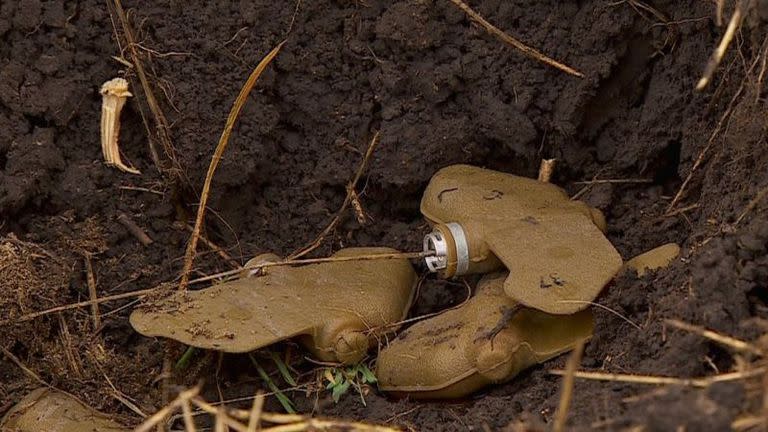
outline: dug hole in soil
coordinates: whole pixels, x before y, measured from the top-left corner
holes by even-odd
[[[132,426],[143,420],[124,400],[148,415],[163,407],[163,358],[178,359],[185,348],[137,335],[127,322],[135,298],[100,304],[98,328],[89,306],[16,322],[23,315],[89,299],[87,262],[91,263],[99,298],[176,282],[206,171],[234,98],[257,63],[283,39],[287,41],[246,102],[214,180],[204,234],[241,263],[263,251],[287,255],[312,241],[333,217],[375,131],[381,138],[358,190],[367,221],[362,225],[351,209],[313,256],[326,256],[342,247],[378,245],[418,251],[427,226],[419,211],[419,198],[430,177],[440,168],[462,162],[535,178],[541,158],[557,158],[554,182],[606,213],[609,238],[625,259],[670,241],[680,243],[684,254],[668,268],[643,276],[623,274],[600,295],[595,336],[586,347],[579,369],[676,377],[702,377],[759,367],[761,361],[665,323],[674,318],[752,342],[766,331],[768,268],[768,199],[759,200],[768,183],[768,146],[766,142],[766,2],[745,2],[745,18],[707,89],[693,91],[736,5],[726,1],[722,27],[716,24],[716,2],[696,0],[646,2],[473,0],[469,5],[501,29],[584,73],[585,79],[571,76],[528,58],[485,32],[449,0],[273,2],[264,1],[158,2],[124,1],[150,83],[169,124],[176,162],[168,161],[134,68],[115,58],[132,59],[113,11],[100,1],[9,0],[0,2],[0,322],[0,415],[39,383],[31,374]],[[274,349],[289,356],[300,381],[296,390],[272,374],[301,413],[383,423],[418,431],[481,430],[549,429],[558,405],[562,379],[548,371],[564,367],[567,355],[533,368],[507,384],[492,387],[466,400],[434,403],[390,399],[373,388],[364,389],[365,406],[353,390],[335,404],[299,348],[288,343]],[[762,411],[760,377],[696,388],[576,380],[569,416],[571,430],[730,430],[732,422]],[[248,407],[257,388],[268,390],[247,357],[202,352],[170,380],[173,391],[204,381],[205,399]],[[104,165],[99,144],[100,84],[116,76],[127,76],[134,94],[123,111],[120,143],[124,158],[143,172],[135,176]],[[467,294],[464,284],[426,278],[410,316],[419,316],[461,302]],[[193,277],[231,269],[231,263],[201,243]],[[128,218],[154,241],[145,246],[125,227]],[[672,211],[667,208],[699,157],[703,157]],[[153,145],[167,169],[157,170],[149,145]],[[280,404],[270,396],[266,409],[280,411]]]

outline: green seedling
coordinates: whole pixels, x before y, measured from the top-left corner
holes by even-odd
[[[276,352],[270,351],[270,355],[278,369],[281,375],[286,382],[292,386],[298,386],[290,371],[287,365],[283,360]]]
[[[284,394],[282,390],[278,387],[252,354],[248,354],[250,359],[256,368],[259,374],[262,379],[273,393],[285,410],[287,412],[291,414],[295,414],[296,410],[294,405],[290,398]],[[282,364],[287,374],[288,370],[284,363]],[[276,362],[279,370],[280,368],[278,362]],[[283,374],[282,370],[280,374]],[[292,376],[291,379],[293,381]]]
[[[193,357],[198,350],[196,347],[189,346],[176,363],[175,368],[176,371],[182,371],[186,370],[189,366]]]
[[[365,363],[359,363],[355,365],[344,367],[325,368],[324,376],[329,382],[326,389],[331,391],[334,402],[338,403],[341,397],[348,392],[350,388],[354,387],[360,396],[362,404],[366,406],[363,390],[363,385],[372,384],[377,383],[377,378]]]

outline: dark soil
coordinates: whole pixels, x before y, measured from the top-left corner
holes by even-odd
[[[0,321],[88,298],[85,256],[91,256],[99,297],[171,283],[180,272],[190,222],[213,150],[241,85],[262,57],[287,36],[287,43],[257,85],[241,115],[213,184],[205,235],[241,262],[262,251],[287,255],[313,240],[332,218],[375,130],[382,132],[361,192],[362,205],[372,221],[362,226],[351,211],[315,255],[324,256],[343,246],[382,245],[418,251],[426,226],[418,210],[421,192],[435,170],[453,163],[469,163],[534,177],[542,157],[559,159],[554,181],[576,194],[591,179],[650,179],[650,183],[595,184],[582,197],[607,213],[610,239],[626,258],[670,241],[683,245],[684,259],[641,279],[625,273],[598,300],[627,319],[597,309],[598,330],[585,352],[582,369],[696,378],[731,371],[737,365],[730,352],[697,336],[664,325],[672,317],[751,341],[765,330],[760,321],[768,317],[768,200],[747,206],[768,182],[767,108],[761,70],[765,61],[765,2],[754,2],[737,37],[706,92],[692,90],[724,30],[714,24],[714,1],[648,1],[669,23],[632,2],[475,0],[470,5],[497,26],[586,74],[581,80],[533,61],[483,32],[448,0],[343,1],[264,2],[125,2],[153,88],[169,121],[181,175],[158,170],[152,160],[144,113],[156,148],[153,120],[134,70],[113,59],[121,53],[105,1],[9,0],[0,2],[0,264]],[[135,425],[141,419],[117,399],[128,399],[147,414],[163,406],[160,377],[165,350],[178,359],[183,348],[138,336],[126,321],[133,299],[101,304],[102,325],[94,330],[89,307],[0,326],[0,345],[47,382]],[[565,365],[561,357],[468,400],[436,403],[390,400],[371,389],[364,404],[352,393],[335,405],[327,393],[288,392],[302,412],[390,423],[414,430],[510,430],[520,421],[546,428],[557,408],[561,379],[547,372]],[[755,393],[741,382],[719,384],[702,390],[577,381],[569,418],[574,429],[614,430],[640,425],[649,430],[726,430],[735,418],[751,410]],[[189,386],[204,378],[209,400],[250,397],[263,384],[246,357],[203,353],[174,382]],[[121,146],[126,159],[143,171],[139,177],[104,166],[99,146],[100,84],[116,76],[127,76],[134,94],[122,116]],[[5,356],[0,356],[0,414],[38,384]],[[426,279],[413,316],[461,301],[467,294],[464,284]],[[666,209],[733,100],[733,106],[676,208],[694,207],[665,218]],[[195,276],[231,269],[228,262],[201,245]],[[145,247],[116,219],[125,213],[155,241]],[[293,355],[304,383],[313,384],[315,366]],[[280,409],[271,398],[267,408]]]

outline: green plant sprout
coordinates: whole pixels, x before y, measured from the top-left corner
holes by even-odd
[[[359,363],[355,365],[343,367],[334,367],[326,368],[323,375],[329,382],[326,389],[331,391],[332,397],[335,403],[338,403],[340,399],[351,387],[355,388],[360,396],[362,404],[366,406],[363,390],[363,385],[372,384],[376,383],[377,379],[373,373],[365,363]]]
[[[296,410],[294,405],[290,398],[284,394],[282,390],[276,385],[269,375],[256,359],[253,354],[249,354],[250,359],[256,368],[260,376],[274,394],[287,413],[295,414]],[[281,374],[286,381],[292,385],[296,385],[294,380],[284,362],[274,353],[270,352],[272,358]]]
[[[189,346],[186,350],[178,360],[175,365],[175,370],[179,372],[186,370],[189,366],[195,354],[198,351],[196,347]]]

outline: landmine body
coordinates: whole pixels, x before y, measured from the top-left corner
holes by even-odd
[[[523,306],[505,294],[504,285],[509,275],[504,272],[487,275],[478,283],[475,296],[457,308],[449,310],[433,318],[420,322],[405,330],[380,353],[377,363],[377,376],[382,390],[397,395],[423,399],[460,398],[489,385],[509,381],[526,368],[548,360],[572,349],[578,341],[585,341],[592,337],[593,323],[591,310],[587,309],[568,315],[553,315]],[[647,272],[666,267],[679,255],[679,246],[671,242],[628,260],[624,268],[636,271],[641,278]]]
[[[680,253],[680,246],[674,243],[668,243],[643,253],[632,258],[624,264],[624,268],[633,270],[637,273],[638,277],[643,277],[647,272],[666,267],[672,263],[674,259],[678,257]]]
[[[17,404],[9,410],[0,422],[0,431],[19,432],[37,432],[41,431],[52,432],[128,432],[130,429],[115,422],[105,414],[99,412],[87,406],[77,399],[65,393],[47,388],[40,388],[31,392]]]
[[[604,235],[606,224],[602,213],[581,202],[570,200],[563,190],[551,184],[469,166],[459,165],[443,169],[434,176],[423,196],[421,211],[435,228],[433,234],[446,241],[442,277],[473,273],[487,273],[506,266],[509,271],[485,276],[477,286],[475,296],[462,305],[409,327],[379,354],[377,372],[381,390],[422,399],[453,398],[465,396],[487,385],[511,380],[521,371],[572,349],[576,343],[589,339],[593,331],[593,320],[589,305],[622,268],[622,259]],[[632,259],[624,266],[640,273],[668,265],[680,251],[677,245],[668,244]],[[424,247],[430,251],[434,239],[428,236]]]
[[[447,244],[444,266],[440,273],[444,277],[475,273],[485,273],[505,268],[510,271],[503,287],[508,296],[526,306],[553,314],[572,314],[587,307],[622,266],[622,258],[604,235],[606,224],[601,212],[581,202],[571,200],[561,188],[549,183],[466,165],[455,165],[440,170],[431,180],[422,198],[421,212],[435,229],[435,234]]]
[[[135,311],[130,318],[132,326],[142,335],[167,337],[200,348],[239,353],[249,352],[289,338],[296,338],[320,361],[355,363],[363,358],[382,333],[395,331],[397,323],[405,317],[413,299],[417,277],[409,261],[405,259],[387,259],[332,262],[299,266],[276,266],[262,269],[263,273],[220,284],[204,290],[180,293],[161,302]],[[338,251],[333,257],[345,257],[397,252],[388,248],[349,248]],[[255,261],[275,261],[279,258],[272,254],[255,258]]]
[[[504,293],[504,282],[509,274],[503,272],[485,276],[478,284],[476,295],[458,308],[447,311],[434,318],[417,323],[401,333],[378,357],[377,376],[381,390],[396,394],[429,399],[462,397],[490,384],[509,381],[526,368],[554,357],[573,348],[577,342],[590,338],[593,330],[592,313],[587,309],[571,315],[553,315],[523,306]]]

